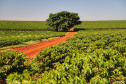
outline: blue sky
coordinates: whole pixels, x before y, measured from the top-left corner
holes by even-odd
[[[126,0],[0,0],[0,20],[17,20],[38,21],[44,21],[48,18],[50,13],[55,13],[63,11],[66,11],[78,13],[80,17],[80,21],[81,20],[85,21],[90,20],[88,21],[93,20],[126,20]]]

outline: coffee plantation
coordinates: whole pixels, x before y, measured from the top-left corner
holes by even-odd
[[[70,38],[65,42],[58,45],[47,48],[39,52],[35,59],[26,58],[22,53],[14,52],[16,51],[4,52],[0,52],[0,60],[4,60],[0,62],[1,67],[0,70],[0,79],[4,81],[9,84],[19,83],[20,84],[72,84],[125,84],[126,82],[126,30],[124,29],[107,29],[102,30],[92,30],[78,31],[75,35],[74,37]],[[18,56],[22,59],[14,59],[12,58],[17,58]],[[26,59],[30,59],[29,63]],[[19,71],[18,68],[23,68]],[[15,65],[10,65],[11,63]]]

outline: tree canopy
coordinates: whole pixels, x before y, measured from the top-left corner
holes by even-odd
[[[45,21],[47,21],[47,25],[49,25],[51,27],[55,28],[56,31],[68,31],[68,30],[76,25],[81,24],[80,17],[79,18],[78,13],[69,12],[65,11],[61,11],[63,12],[59,12],[54,14],[50,13],[49,16],[49,18]]]

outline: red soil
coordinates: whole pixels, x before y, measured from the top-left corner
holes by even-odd
[[[74,27],[76,26],[72,27],[69,31],[74,31]]]
[[[25,54],[30,57],[35,57],[37,54],[38,53],[40,52],[38,51],[49,47],[52,46],[59,44],[61,42],[65,42],[67,38],[71,37],[77,32],[69,32],[67,35],[57,38],[49,40],[50,41],[44,41],[33,45],[21,47],[13,47],[10,49],[17,50],[19,52],[23,52],[23,54]],[[72,28],[71,30],[73,30]]]

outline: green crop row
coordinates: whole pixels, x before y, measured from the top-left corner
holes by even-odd
[[[3,84],[1,83],[5,84],[3,82],[4,82],[7,76],[11,73],[15,72],[22,73],[24,69],[26,69],[28,65],[26,64],[28,64],[27,59],[29,58],[21,53],[15,52],[16,51],[11,51],[9,52],[3,52],[1,53],[0,51],[0,84]]]
[[[23,42],[32,41],[38,40],[42,41],[40,40],[45,39],[53,37],[58,37],[62,36],[66,34],[65,32],[48,32],[44,31],[46,32],[42,31],[28,31],[30,32],[26,31],[0,31],[0,47],[11,45],[14,45],[19,44]]]
[[[30,31],[35,30],[54,30],[54,29],[46,25],[46,21],[0,21],[0,30],[22,30],[26,31],[24,30],[28,31],[26,30],[32,30]],[[81,29],[106,29],[115,28],[119,29],[117,28],[123,28],[121,29],[126,28],[126,22],[125,20],[121,20],[119,21],[82,21],[82,24],[78,25],[77,24],[75,28],[76,30]]]
[[[125,29],[126,27],[126,20],[122,21],[124,20],[119,20],[121,21],[82,21],[82,24],[75,26],[75,30],[82,29]]]
[[[52,72],[53,71],[45,72],[45,73],[43,77],[36,82],[43,83],[52,83],[56,84],[57,83],[61,83],[65,84],[69,83],[74,84],[72,83],[83,84],[88,84],[86,83],[93,84],[107,84],[112,83],[116,84],[120,83],[125,84],[126,82],[126,30],[111,30],[98,31],[90,30],[88,31],[79,31],[78,34],[76,34],[74,38],[72,38],[68,39],[65,43],[60,44],[59,47],[64,46],[64,48],[68,49],[70,51],[66,52],[70,54],[69,55],[64,53],[65,57],[65,59],[61,59],[64,61],[57,61],[60,63],[57,63],[56,70]],[[58,55],[53,56],[52,51],[45,50],[46,54],[48,51],[48,54],[42,58],[40,59],[53,60],[54,58],[56,59],[62,58],[62,54],[60,54],[59,53],[58,58],[55,58]],[[44,55],[41,53],[38,54],[39,58],[40,57]],[[62,49],[58,49],[59,52]]]
[[[122,29],[118,30],[114,30],[92,30],[80,31],[73,37],[68,39],[67,41],[56,46],[53,46],[39,52],[35,59],[34,59],[29,63],[26,65],[27,69],[22,69],[22,74],[17,71],[8,75],[5,76],[8,78],[5,78],[6,82],[12,84],[16,83],[29,84],[111,84],[109,83],[116,84],[125,84],[126,82],[126,30]],[[1,55],[1,52],[0,55],[4,57],[4,55]],[[4,64],[4,66],[6,65],[8,64]]]
[[[53,30],[53,29],[46,25],[46,21],[0,21],[0,30],[25,30],[23,31],[27,30],[25,31],[30,30]]]

